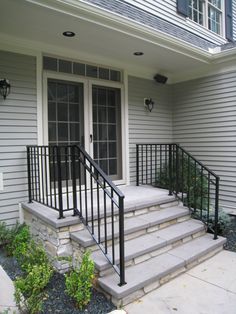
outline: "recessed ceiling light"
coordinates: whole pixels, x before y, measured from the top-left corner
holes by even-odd
[[[144,55],[144,53],[140,51],[139,51],[132,53],[136,56],[140,56]]]
[[[63,32],[63,35],[67,37],[74,37],[75,35],[75,33],[71,31],[67,31]]]

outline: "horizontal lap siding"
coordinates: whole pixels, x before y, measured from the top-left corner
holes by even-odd
[[[166,85],[161,85],[153,81],[133,77],[129,77],[128,86],[129,94],[128,98],[129,104],[129,146],[130,168],[130,180],[133,185],[136,181],[136,143],[168,143],[172,141],[172,126],[171,91],[170,87]],[[150,114],[144,107],[144,98],[152,98],[155,103],[154,108]]]
[[[4,51],[0,51],[0,69],[1,77],[5,77],[10,80],[11,88],[11,92],[5,101],[0,97],[0,172],[3,173],[4,185],[4,190],[0,192],[0,221],[4,221],[9,225],[14,224],[19,217],[18,208],[18,203],[27,200],[27,175],[26,152],[26,145],[33,144],[37,144],[37,114],[36,91],[36,61],[34,57],[27,56]]]
[[[235,208],[236,196],[236,73],[226,73],[220,75],[191,81],[177,84],[173,88],[174,109],[173,112],[173,127],[174,141],[180,144],[213,170],[221,177],[220,194],[220,200],[222,205],[226,205]]]
[[[236,1],[234,0],[232,1],[233,7],[233,37],[235,41],[236,39]]]
[[[169,22],[200,36],[217,44],[221,44],[224,42],[223,38],[218,37],[210,31],[207,31],[207,29],[195,23],[181,15],[177,13],[177,3],[176,5],[177,0],[167,0],[163,1],[151,0],[127,0],[125,1],[139,8],[155,15]]]

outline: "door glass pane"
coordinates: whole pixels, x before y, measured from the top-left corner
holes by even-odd
[[[48,133],[49,145],[58,145],[62,146],[75,145],[83,145],[84,139],[84,116],[83,93],[83,84],[49,79],[48,82]],[[63,154],[61,157],[61,162],[62,180],[71,180],[71,163],[68,148],[63,148]],[[57,178],[57,174],[54,174],[55,170],[54,168],[50,171],[51,179]],[[78,177],[78,172],[75,177]]]
[[[116,88],[105,87],[99,86],[93,86],[93,93],[92,91],[93,99],[93,144],[94,156],[95,160],[100,166],[103,170],[106,173],[114,179],[120,179],[122,175],[121,144],[121,104],[120,89]]]

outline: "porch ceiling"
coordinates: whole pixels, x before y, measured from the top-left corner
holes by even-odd
[[[209,63],[209,59],[205,51],[205,55],[186,48],[181,49],[181,45],[177,45],[172,42],[168,43],[162,40],[155,39],[155,33],[151,37],[148,33],[142,34],[126,26],[126,30],[117,24],[111,25],[114,21],[104,18],[104,25],[101,24],[102,19],[99,20],[94,17],[89,19],[85,14],[83,10],[74,9],[75,15],[70,12],[59,12],[59,7],[56,6],[59,1],[44,1],[54,3],[54,7],[50,9],[37,4],[21,0],[1,0],[1,11],[0,28],[2,37],[12,40],[12,44],[19,42],[28,44],[31,49],[38,50],[47,53],[56,54],[68,58],[85,60],[96,63],[104,64],[125,69],[131,74],[152,78],[157,73],[161,73],[170,77],[186,70],[190,71],[198,69]],[[68,29],[75,32],[76,36],[72,38],[66,38],[61,34]],[[145,54],[139,58],[132,54],[136,51],[141,51]]]

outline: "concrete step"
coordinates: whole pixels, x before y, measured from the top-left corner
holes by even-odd
[[[210,234],[205,234],[205,235],[195,239],[158,256],[150,259],[141,263],[127,268],[126,271],[126,280],[127,284],[122,287],[118,286],[119,278],[115,273],[98,279],[98,282],[101,288],[110,296],[113,303],[119,305],[125,305],[135,300],[164,283],[175,277],[189,268],[206,259],[213,255],[221,249],[226,240],[220,236],[217,240],[213,240],[213,236]]]
[[[165,252],[173,248],[178,245],[191,240],[196,237],[203,234],[205,230],[204,224],[197,220],[192,219],[175,224],[155,232],[141,236],[125,242],[125,256],[126,264],[129,265],[136,264]],[[100,250],[93,252],[91,256],[95,263],[96,269],[100,272],[111,268],[110,264]],[[116,263],[118,263],[119,251],[119,246],[118,243],[115,247],[115,257]],[[111,256],[111,249],[112,248],[108,247],[108,251]],[[104,273],[99,273],[101,277]]]
[[[128,235],[132,237],[136,237],[138,232],[142,232],[143,234],[153,232],[172,224],[188,219],[190,214],[188,208],[181,206],[174,206],[169,208],[165,208],[158,211],[150,212],[138,216],[134,216],[125,219],[124,228],[126,239]],[[80,231],[71,233],[71,239],[76,242],[80,244],[84,247],[88,247],[94,245],[94,241],[91,236],[87,230]],[[112,225],[110,222],[107,226],[107,238],[108,240],[112,238]],[[114,224],[114,236],[118,238],[119,225],[117,221]],[[105,237],[104,226],[101,226],[101,241],[104,241]],[[97,229],[95,226],[95,234],[97,234]]]

